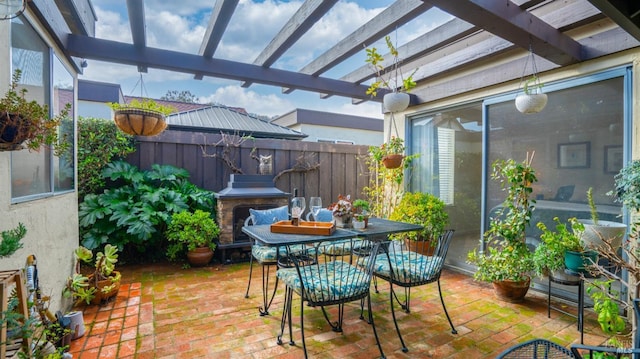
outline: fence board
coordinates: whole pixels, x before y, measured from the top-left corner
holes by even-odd
[[[368,146],[324,143],[271,139],[248,139],[231,150],[234,163],[246,174],[258,174],[258,161],[252,157],[252,150],[256,155],[272,155],[273,172],[274,176],[295,166],[299,156],[303,154],[309,162],[320,162],[320,167],[316,170],[304,172],[293,172],[282,175],[276,182],[276,186],[282,191],[293,193],[293,188],[298,188],[299,195],[307,197],[320,196],[325,206],[335,201],[339,194],[351,194],[352,198],[363,198],[362,190],[368,183],[367,167],[363,156],[368,150]],[[222,138],[220,134],[189,132],[167,130],[158,136],[148,137],[138,137],[137,151],[128,157],[128,162],[145,170],[150,169],[152,164],[167,164],[186,169],[190,174],[192,183],[208,190],[218,192],[227,186],[231,172],[230,168],[219,158],[210,157],[214,154],[218,156],[222,156],[222,145],[215,146]]]

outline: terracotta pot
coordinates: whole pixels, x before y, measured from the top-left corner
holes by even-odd
[[[187,252],[188,261],[191,265],[196,267],[205,266],[210,262],[213,256],[214,252],[208,247],[199,247],[194,250]]]
[[[530,283],[530,277],[525,281],[512,281],[510,280],[496,281],[492,283],[495,291],[496,297],[501,300],[512,303],[519,303],[523,301],[529,289]]]
[[[417,240],[405,239],[405,247],[410,251],[422,254],[422,255],[431,256],[435,253],[436,248],[433,241],[427,240]]]
[[[116,284],[112,289],[105,293],[103,293],[102,289],[113,284],[113,282],[109,279],[105,279],[107,280],[98,281],[96,294],[94,298],[91,300],[91,304],[97,305],[102,303],[103,301],[107,301],[112,298],[116,296],[119,290],[120,286],[120,280],[118,280],[114,283]],[[120,277],[119,272],[113,271],[111,276],[116,276]],[[89,283],[93,283],[93,275],[89,275]]]
[[[391,155],[387,155],[382,158],[382,162],[385,167],[391,169],[399,168],[402,164],[402,163],[404,156],[400,154],[393,154]]]
[[[167,125],[164,115],[160,112],[145,110],[131,108],[114,111],[114,120],[117,126],[124,132],[131,135],[150,136],[158,135],[166,129]]]

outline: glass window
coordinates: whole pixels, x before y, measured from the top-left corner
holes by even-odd
[[[478,103],[417,116],[411,119],[410,153],[421,155],[415,160],[410,180],[410,190],[430,193],[436,195],[444,201],[450,218],[450,227],[456,230],[455,245],[450,248],[447,260],[451,264],[465,266],[467,251],[477,247],[480,233],[482,174],[482,103]]]
[[[624,77],[615,77],[594,82],[550,92],[547,106],[540,113],[525,115],[517,111],[512,100],[487,105],[487,116],[489,127],[489,150],[488,167],[497,159],[525,160],[527,154],[534,157],[532,164],[536,171],[538,182],[534,184],[533,198],[536,199],[535,209],[527,235],[530,244],[536,246],[539,240],[539,231],[535,224],[542,221],[550,228],[554,227],[553,217],[558,216],[563,222],[572,217],[589,220],[590,214],[587,199],[587,191],[591,186],[601,220],[620,221],[621,207],[606,193],[614,188],[614,176],[623,165]],[[495,181],[488,180],[487,199],[487,219],[499,207],[504,198],[504,193]]]
[[[51,50],[39,36],[30,24],[22,17],[18,17],[11,20],[11,48],[12,70],[21,69],[22,73],[19,88],[27,89],[27,98],[49,106],[51,114],[58,113],[66,103],[73,103],[73,76],[65,70],[58,58],[52,62]],[[73,145],[69,152],[57,158],[49,148],[42,148],[39,152],[24,150],[11,152],[11,193],[13,201],[16,202],[53,194],[55,180],[55,191],[73,190],[74,186]],[[68,139],[73,142],[73,119],[63,124],[62,129],[72,136]],[[64,96],[59,89],[71,90],[71,96]],[[52,91],[52,78],[56,89]]]
[[[53,92],[52,111],[54,115],[59,114],[67,105],[71,106],[69,110],[69,116],[62,122],[60,130],[60,136],[64,137],[66,141],[72,145],[63,153],[59,156],[53,155],[54,192],[72,190],[75,188],[74,143],[74,117],[73,109],[74,87],[74,79],[70,72],[66,69],[58,58],[54,56],[53,65]]]

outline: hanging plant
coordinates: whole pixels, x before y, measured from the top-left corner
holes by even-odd
[[[114,111],[114,120],[117,126],[124,132],[131,135],[148,136],[154,136],[159,134],[165,130],[167,126],[165,116],[177,111],[174,107],[159,104],[151,99],[138,100],[134,99],[127,104],[113,103],[108,104]]]
[[[393,62],[389,69],[385,71],[384,58],[375,47],[365,49],[367,57],[365,62],[371,66],[376,74],[376,80],[369,87],[365,93],[375,97],[379,88],[386,88],[389,92],[383,96],[384,108],[391,113],[403,111],[408,107],[410,100],[409,94],[410,90],[416,86],[416,82],[413,80],[413,76],[417,70],[417,67],[408,77],[404,77],[400,67],[401,61],[398,51],[392,42],[390,36],[386,35],[385,40],[386,44],[393,58]]]
[[[54,146],[55,154],[60,156],[70,145],[66,138],[58,134],[59,126],[63,119],[68,117],[70,103],[54,117],[49,117],[49,107],[26,99],[27,89],[17,89],[22,73],[20,69],[16,69],[13,74],[10,89],[0,101],[0,151],[9,151],[20,150],[26,147],[30,150],[37,151],[44,146]]]
[[[517,95],[515,101],[515,105],[518,111],[525,114],[537,113],[543,110],[547,103],[548,99],[547,94],[542,93],[543,84],[540,80],[537,74],[537,69],[533,52],[530,46],[528,58],[525,64],[521,81],[524,79],[524,74],[526,71],[529,58],[531,59],[533,73],[524,83],[523,92]]]

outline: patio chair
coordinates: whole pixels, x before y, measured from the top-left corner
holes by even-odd
[[[368,307],[368,321],[372,326],[375,339],[382,358],[384,354],[377,333],[372,313],[370,298],[370,288],[373,266],[373,256],[369,255],[362,257],[359,267],[338,259],[329,261],[313,261],[314,254],[305,255],[296,248],[287,248],[287,259],[293,263],[293,268],[278,269],[277,276],[286,286],[284,305],[281,324],[281,331],[277,338],[277,344],[282,345],[285,326],[288,322],[290,345],[295,345],[292,334],[292,304],[294,292],[300,296],[300,324],[304,356],[308,358],[307,348],[305,340],[304,313],[305,307],[319,307],[333,331],[338,332],[343,332],[344,309],[346,303],[367,299]],[[355,247],[364,248],[370,248],[371,253],[377,253],[380,243],[371,243],[368,239],[353,238],[339,243],[333,242],[322,242],[314,243],[315,252],[319,254],[325,246],[342,246],[341,250],[346,252]],[[328,306],[337,306],[337,320],[332,321],[329,314]],[[356,240],[362,245],[355,245]],[[361,313],[359,318],[364,319]]]
[[[564,359],[581,358],[575,356],[570,350],[551,341],[544,339],[533,339],[514,346],[508,349],[497,356],[496,359],[534,359],[538,358],[543,359]]]
[[[450,243],[453,237],[454,230],[447,230],[438,238],[432,255],[421,254],[414,248],[409,247],[416,242],[404,241],[392,241],[385,245],[381,246],[383,252],[376,255],[373,275],[390,283],[390,302],[392,315],[398,336],[402,345],[402,352],[408,351],[401,334],[396,318],[394,302],[397,302],[406,313],[410,313],[410,300],[411,288],[437,282],[440,299],[444,312],[452,330],[452,334],[457,334],[446,308],[441,289],[440,278]],[[393,286],[404,287],[404,301],[401,301]],[[377,284],[374,280],[376,293],[378,292]]]
[[[254,259],[262,266],[262,290],[263,304],[259,309],[260,315],[264,316],[269,314],[268,310],[274,298],[278,284],[278,279],[276,276],[273,292],[269,296],[269,283],[270,269],[277,265],[277,256],[284,255],[285,249],[281,248],[256,244],[252,239],[249,278],[245,298],[249,298],[249,292],[252,276],[253,263]],[[289,219],[288,206],[283,206],[274,209],[260,210],[250,209],[250,215],[245,221],[244,226],[252,225],[271,224],[281,220]]]
[[[351,255],[352,251],[351,247],[342,245],[343,243],[352,244],[352,242],[348,239],[344,240],[339,240],[333,243],[337,244],[336,246],[328,245],[322,246],[318,249],[320,254],[333,259],[347,255]],[[329,222],[333,221],[333,214],[331,210],[325,209],[321,209],[316,217],[311,211],[307,215],[307,221],[312,220],[319,222]],[[353,244],[358,245],[361,243],[358,241],[353,243]],[[352,263],[351,258],[350,259],[350,263]]]

